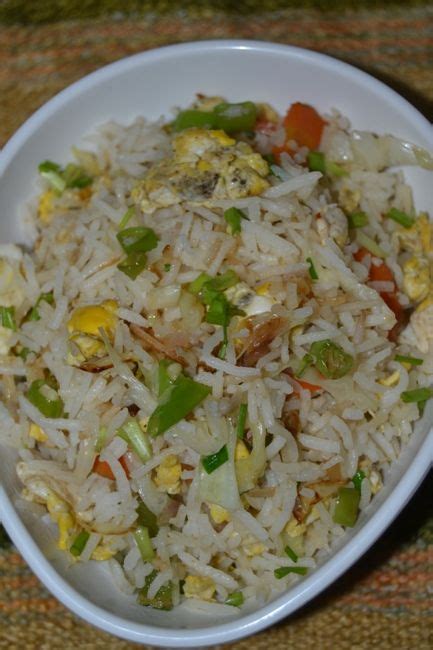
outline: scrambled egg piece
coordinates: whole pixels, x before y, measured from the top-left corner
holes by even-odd
[[[433,292],[420,303],[410,317],[410,325],[416,337],[416,344],[420,351],[424,353],[428,352],[430,343],[433,339]]]
[[[286,525],[285,531],[289,537],[294,538],[301,536],[306,532],[307,527],[305,523],[299,523],[295,517],[292,517]]]
[[[39,218],[41,222],[45,225],[50,224],[54,216],[54,201],[56,196],[54,190],[47,190],[41,194],[39,198],[38,211]]]
[[[29,500],[38,502],[46,506],[52,520],[57,524],[59,533],[58,546],[59,550],[68,550],[71,543],[69,532],[75,527],[75,520],[72,514],[68,503],[60,497],[40,479],[34,479],[27,484],[27,488],[23,491],[23,496]]]
[[[241,460],[249,458],[250,454],[245,444],[242,440],[238,440],[236,444],[235,453],[235,461]]]
[[[133,199],[145,213],[152,213],[159,208],[171,206],[187,200],[203,203],[210,199],[241,198],[260,194],[270,186],[266,179],[269,169],[267,162],[247,144],[243,142],[237,142],[221,130],[208,130],[200,128],[189,128],[175,136],[172,143],[173,151],[172,155],[156,163],[151,167],[143,180],[139,182],[132,192]]]
[[[116,551],[112,549],[108,546],[102,543],[101,542],[94,550],[91,555],[91,559],[97,561],[104,561],[112,558],[116,553]]]
[[[40,442],[45,442],[49,439],[48,438],[46,434],[41,427],[40,427],[34,423],[31,423],[29,431],[29,435],[37,441]]]
[[[262,542],[258,542],[253,536],[249,535],[244,539],[243,547],[245,554],[249,557],[253,557],[257,555],[261,555],[267,548]]]
[[[164,491],[171,495],[178,494],[181,488],[181,477],[182,469],[181,464],[177,456],[172,454],[165,458],[162,462],[156,469],[156,474],[154,478],[154,482],[161,491]]]
[[[403,285],[406,293],[410,299],[417,302],[424,299],[428,295],[431,284],[430,261],[425,257],[417,254],[407,260],[403,265]]]
[[[403,250],[409,251],[416,254],[423,254],[429,257],[433,257],[433,223],[429,221],[428,215],[425,213],[421,213],[410,228],[402,228],[397,230],[395,234],[399,241],[400,247]]]
[[[390,375],[389,376],[379,380],[378,383],[379,383],[385,386],[390,387],[397,384],[400,378],[400,372],[397,370]]]
[[[240,282],[235,285],[224,292],[230,302],[237,307],[245,312],[246,316],[248,317],[270,311],[271,307],[277,302],[267,295],[268,291],[269,283],[261,285],[256,291],[252,290],[245,282]]]
[[[198,598],[204,600],[211,601],[215,593],[216,589],[214,581],[210,578],[206,577],[187,575],[185,579],[183,590],[186,598]]]
[[[216,504],[208,503],[209,507],[210,515],[215,524],[221,524],[230,521],[231,517],[229,512],[224,508]]]
[[[93,357],[102,356],[105,352],[104,344],[100,337],[99,329],[103,328],[110,339],[114,337],[115,330],[117,325],[117,303],[113,300],[107,300],[98,305],[91,305],[76,308],[67,323],[67,327],[70,334],[69,340],[73,342],[79,350],[78,354],[68,356],[68,361],[71,365],[78,364]]]

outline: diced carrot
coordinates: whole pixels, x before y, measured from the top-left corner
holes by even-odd
[[[322,390],[322,387],[297,378],[296,379],[296,380],[300,385],[303,389],[308,390],[311,392],[316,392]]]
[[[315,150],[320,146],[323,130],[326,122],[312,106],[298,102],[291,105],[284,119],[284,124],[287,136],[287,140],[295,140],[299,146],[306,146],[311,150]]]
[[[368,255],[372,255],[371,254],[366,248],[362,247],[360,247],[353,255],[354,259],[359,262],[362,262],[364,258]]]
[[[93,467],[93,471],[103,477],[107,478],[111,480],[115,480],[115,477],[113,473],[109,464],[105,461],[100,460],[99,455],[95,459]],[[125,456],[120,456],[119,461],[125,471],[125,472],[129,479],[129,470],[126,461]]]

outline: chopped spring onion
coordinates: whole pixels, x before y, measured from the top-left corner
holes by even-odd
[[[163,266],[165,272],[169,272],[171,270],[172,266],[170,263],[166,263],[165,262],[164,267]]]
[[[342,347],[329,339],[315,342],[311,345],[308,355],[308,361],[312,361],[318,371],[325,377],[331,379],[338,379],[346,375],[352,369],[354,362],[354,358],[349,354],[344,351]]]
[[[224,102],[219,104],[212,110],[215,117],[215,125],[217,129],[221,129],[228,133],[243,131],[252,131],[255,125],[257,117],[257,107],[253,102],[249,101],[238,103],[228,103]]]
[[[407,229],[412,227],[415,222],[415,219],[404,212],[399,210],[395,208],[391,208],[386,214],[385,216],[393,220]]]
[[[146,527],[151,538],[155,537],[158,534],[159,528],[157,521],[157,517],[147,506],[141,499],[136,509],[137,515],[137,525],[140,527]]]
[[[96,440],[94,450],[99,454],[102,450],[104,448],[107,435],[108,431],[106,427],[102,425],[99,429]]]
[[[284,550],[286,554],[292,561],[296,562],[298,561],[298,557],[296,553],[292,550],[290,546],[287,545]]]
[[[194,281],[189,284],[188,288],[189,292],[190,292],[196,295],[200,294],[201,291],[205,283],[206,283],[212,279],[211,276],[207,275],[207,274],[202,272]]]
[[[39,297],[35,304],[31,309],[27,315],[25,321],[37,321],[41,319],[38,308],[42,301],[44,301],[51,305],[54,304],[54,296],[52,291],[47,293],[42,293]]]
[[[173,384],[170,390],[166,391],[162,397],[160,403],[154,411],[149,419],[147,431],[150,436],[155,437],[163,433],[172,426],[184,418],[213,391],[210,387],[194,381],[188,377],[180,375]]]
[[[212,473],[222,465],[227,462],[229,458],[227,446],[225,444],[219,451],[213,454],[207,456],[202,459],[202,463],[205,470],[208,474]]]
[[[401,392],[401,398],[403,402],[408,403],[417,403],[422,402],[433,397],[433,388],[423,387],[422,388]]]
[[[339,488],[333,517],[333,521],[338,524],[343,526],[352,527],[355,525],[358,515],[358,511],[360,499],[360,493],[357,488],[344,487]]]
[[[309,274],[312,280],[318,280],[319,278],[318,274],[314,265],[313,261],[311,257],[309,257],[305,259],[308,262],[309,266]]]
[[[228,605],[236,607],[240,607],[243,605],[244,601],[244,597],[242,591],[237,591],[239,592],[234,592],[228,595],[228,596],[225,601],[225,604]]]
[[[422,365],[423,363],[423,359],[409,356],[401,355],[397,354],[395,357],[395,361],[402,363],[407,363],[414,366]]]
[[[329,175],[338,177],[347,176],[349,175],[349,172],[340,165],[332,161],[327,160],[326,163],[326,171]]]
[[[169,370],[168,370],[170,366],[175,366],[174,362],[168,359],[163,359],[159,361],[158,370],[158,395],[159,397],[170,387],[174,384],[176,377],[173,377]]]
[[[126,210],[121,219],[118,225],[118,227],[119,231],[123,230],[135,214],[135,208],[136,207],[132,206]]]
[[[245,431],[245,426],[248,408],[247,404],[241,404],[239,408],[239,413],[236,430],[236,434],[238,439],[243,439]]]
[[[324,174],[326,173],[326,163],[325,156],[322,152],[316,151],[310,151],[307,156],[308,167],[310,171],[318,171]]]
[[[173,583],[170,581],[160,587],[160,588],[153,598],[148,598],[148,591],[150,586],[156,577],[158,573],[155,569],[145,579],[145,584],[140,590],[138,596],[138,603],[144,606],[149,606],[156,609],[163,610],[171,610],[173,607]]]
[[[73,556],[78,557],[80,556],[84,549],[91,534],[83,529],[76,537],[73,542],[70,548],[70,552]]]
[[[303,357],[300,364],[298,369],[295,375],[298,378],[302,377],[308,367],[314,364],[314,358],[311,354],[307,353]]]
[[[117,431],[117,435],[127,442],[131,446],[133,450],[143,463],[147,462],[153,455],[151,444],[147,434],[143,432],[139,424],[136,419],[130,418]]]
[[[140,227],[134,227],[123,229],[117,233],[116,237],[125,253],[129,254],[135,252],[140,252],[144,253],[154,249],[157,245],[159,239],[153,229],[139,226]]]
[[[46,380],[40,379],[32,382],[26,394],[27,399],[46,417],[51,418],[62,418],[64,406],[63,401],[55,390],[48,384]]]
[[[124,260],[117,265],[118,269],[132,279],[135,280],[146,267],[147,258],[146,253],[139,251],[129,253]]]
[[[248,220],[248,218],[243,211],[235,207],[232,207],[224,211],[224,218],[228,225],[228,230],[231,235],[237,234],[241,232],[241,223],[242,219]]]
[[[39,164],[38,169],[41,176],[57,191],[61,194],[66,188],[66,182],[62,175],[62,170],[60,166],[56,163],[47,160]]]
[[[147,527],[139,526],[133,533],[134,538],[141,555],[143,561],[148,562],[152,560],[155,556],[155,552],[152,545],[149,532]]]
[[[380,258],[386,258],[386,254],[384,250],[372,239],[365,234],[362,230],[357,230],[356,235],[356,240],[358,244],[362,247],[366,248],[373,256]]]
[[[358,211],[352,213],[347,216],[349,228],[360,228],[368,225],[369,221],[368,215],[362,211]]]
[[[195,127],[196,128],[212,129],[216,128],[216,122],[214,113],[205,111],[191,109],[179,112],[176,118],[172,124],[172,128],[176,132]]]
[[[366,477],[365,473],[362,470],[358,470],[354,475],[352,478],[352,482],[354,486],[354,487],[360,494],[361,490],[361,486],[362,482]]]
[[[306,575],[308,571],[308,567],[281,567],[274,570],[274,575],[277,579],[281,579],[291,573],[293,573],[301,575]]]
[[[0,325],[8,329],[15,331],[17,330],[17,326],[15,320],[15,308],[12,306],[8,307],[0,306]]]
[[[49,161],[44,161],[38,165],[38,170],[41,175],[57,192],[62,193],[67,188],[75,188],[82,189],[92,184],[93,180],[81,167],[72,163],[68,164],[64,170],[59,164]]]
[[[25,361],[26,361],[28,354],[32,352],[28,347],[20,347],[20,349],[16,351],[16,356],[20,357],[21,358]]]

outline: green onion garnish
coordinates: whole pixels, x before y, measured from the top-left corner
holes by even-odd
[[[310,171],[318,171],[324,174],[326,173],[326,163],[325,156],[322,152],[316,151],[310,151],[307,156],[308,167]]]
[[[356,230],[356,241],[360,246],[365,248],[374,256],[382,259],[386,258],[386,254],[384,250],[371,238],[366,235],[364,231],[360,230]]]
[[[41,175],[55,190],[61,194],[67,188],[77,188],[81,189],[92,184],[93,180],[81,167],[72,163],[68,164],[64,170],[59,164],[49,161],[44,161],[38,165],[38,170]]]
[[[97,438],[95,444],[95,452],[100,453],[104,447],[108,431],[106,427],[105,426],[101,426],[98,431]]]
[[[183,375],[179,375],[169,391],[165,391],[159,404],[150,417],[148,424],[147,431],[150,436],[155,437],[163,433],[175,424],[184,418],[213,391],[209,386],[196,382],[189,378]]]
[[[412,227],[415,222],[415,219],[404,212],[399,210],[396,208],[391,208],[386,214],[385,216],[393,220],[404,227],[408,229],[408,228]]]
[[[326,163],[326,171],[329,175],[338,177],[347,176],[349,175],[349,172],[340,165],[332,161],[327,160]]]
[[[144,433],[136,419],[131,418],[124,423],[121,428],[117,430],[116,434],[128,443],[143,463],[147,462],[153,456],[152,448],[147,434]]]
[[[360,494],[361,490],[361,486],[362,482],[366,477],[365,473],[362,470],[358,470],[354,475],[352,478],[352,482],[354,485],[354,487]]]
[[[318,274],[314,265],[313,261],[311,257],[309,257],[305,259],[308,262],[309,266],[309,274],[312,280],[318,280],[319,278]]]
[[[209,475],[213,472],[226,462],[227,462],[229,457],[228,452],[227,446],[225,444],[219,451],[203,458],[202,463],[205,470]]]
[[[156,609],[163,610],[171,610],[173,607],[173,583],[170,581],[166,584],[160,587],[160,588],[154,597],[150,599],[147,595],[150,586],[156,577],[158,573],[155,569],[145,579],[145,583],[138,593],[138,603],[144,606],[149,606]]]
[[[355,524],[358,516],[358,512],[360,497],[359,489],[347,487],[343,487],[338,490],[337,499],[333,519],[334,523],[352,528]]]
[[[362,211],[358,211],[352,213],[347,216],[349,228],[360,228],[368,225],[369,221],[368,215]]]
[[[39,379],[32,382],[26,394],[27,399],[46,417],[51,418],[60,418],[63,414],[64,405],[62,400],[54,389],[43,379]]]
[[[148,252],[156,247],[159,239],[153,229],[139,226],[140,227],[133,227],[124,229],[118,232],[116,236],[123,250],[128,254],[135,252]]]
[[[132,206],[126,210],[121,219],[118,225],[118,227],[119,231],[123,230],[135,214],[135,208],[136,207]]]
[[[224,218],[228,225],[229,234],[234,235],[241,232],[241,223],[242,219],[248,220],[248,218],[244,212],[235,207],[231,207],[224,212]]]
[[[215,113],[211,112],[191,109],[179,112],[176,118],[172,124],[173,131],[181,131],[186,129],[196,127],[194,128],[215,129],[216,127]]]
[[[144,562],[148,562],[152,560],[155,556],[155,552],[152,545],[148,529],[147,527],[140,526],[134,531],[133,535],[136,543],[140,551],[141,557]]]
[[[403,402],[408,403],[417,403],[422,402],[432,397],[433,397],[433,389],[425,387],[421,388],[408,391],[401,392],[401,398]]]
[[[17,331],[17,326],[15,320],[15,307],[11,306],[10,307],[0,306],[0,325],[8,329],[15,331]]]
[[[172,265],[169,263],[165,263],[163,267],[165,272],[169,272],[171,269]]]
[[[255,104],[249,101],[238,103],[230,103],[224,102],[219,104],[212,110],[215,117],[215,128],[224,130],[226,133],[230,133],[244,131],[252,131],[255,125],[257,116],[257,109]]]
[[[241,607],[244,602],[244,597],[242,591],[237,591],[239,592],[234,592],[227,597],[224,604],[236,607]]]
[[[281,579],[291,573],[293,573],[301,575],[306,575],[308,571],[308,567],[281,567],[274,570],[274,575],[277,579]]]
[[[239,408],[239,412],[236,430],[236,434],[238,439],[243,439],[245,430],[245,426],[248,408],[247,404],[241,404]]]
[[[296,562],[298,561],[298,557],[297,555],[290,546],[287,545],[284,550],[286,554],[292,561]]]
[[[151,538],[155,537],[158,534],[159,528],[157,521],[157,517],[147,506],[141,499],[136,509],[137,515],[137,525],[140,527],[146,527]]]
[[[78,557],[80,556],[84,549],[90,536],[90,533],[84,530],[77,535],[72,544],[70,548],[70,552],[73,556]]]
[[[55,304],[54,303],[54,296],[52,291],[47,293],[41,293],[39,297],[35,304],[31,309],[26,316],[25,321],[37,321],[41,319],[38,308],[42,301],[44,301],[51,305]]]
[[[338,379],[346,375],[352,369],[354,362],[354,358],[349,354],[344,351],[342,347],[329,339],[315,342],[311,345],[308,355],[303,358],[303,364],[310,365],[311,361],[320,373],[325,377],[331,379]]]
[[[27,347],[22,347],[18,350],[17,348],[16,355],[17,356],[21,358],[25,361],[26,361],[27,357],[30,352],[33,352]]]
[[[127,255],[125,259],[117,265],[118,269],[132,279],[135,280],[141,272],[145,269],[147,261],[146,253],[138,251],[137,252],[133,252]]]
[[[174,361],[167,359],[163,359],[159,361],[158,370],[158,395],[159,397],[170,387],[174,384],[175,380],[168,371],[168,368],[173,365]]]
[[[189,284],[188,288],[189,292],[194,294],[196,295],[200,294],[200,292],[205,284],[206,283],[212,279],[211,276],[207,275],[206,273],[202,272],[196,279]]]
[[[409,356],[401,355],[397,354],[395,357],[395,361],[403,363],[407,363],[414,366],[418,366],[423,364],[423,359]]]

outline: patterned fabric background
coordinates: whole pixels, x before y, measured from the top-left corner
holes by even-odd
[[[0,146],[32,112],[62,88],[96,68],[133,53],[171,43],[209,38],[248,38],[292,44],[324,52],[360,67],[392,86],[433,120],[433,3],[420,0],[389,1],[311,0],[292,1],[272,0],[233,2],[226,0],[201,0],[184,2],[133,0],[0,0]],[[235,650],[255,650],[297,648],[324,650],[364,650],[375,648],[383,650],[431,650],[433,644],[433,477],[431,473],[408,506],[379,542],[343,578],[299,612],[270,630],[226,647]],[[78,647],[126,650],[139,646],[118,640],[85,624],[68,611],[45,590],[13,547],[0,526],[0,650],[71,650]]]

